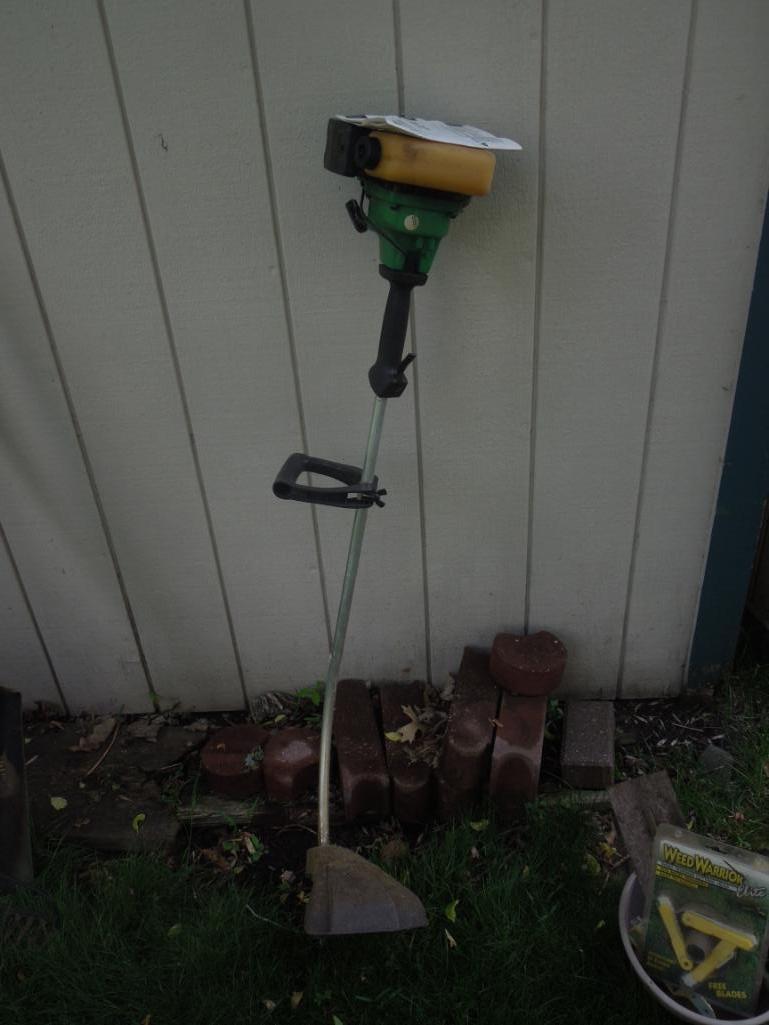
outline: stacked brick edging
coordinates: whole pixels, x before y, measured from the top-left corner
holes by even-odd
[[[411,722],[403,707],[419,716],[425,708],[424,687],[418,683],[388,683],[378,686],[378,704],[370,687],[362,680],[340,680],[334,722],[334,737],[340,787],[347,821],[385,817],[391,812],[404,823],[418,824],[428,819],[433,803],[440,818],[449,819],[469,810],[487,786],[490,800],[501,819],[514,819],[537,794],[549,696],[562,680],[567,650],[554,635],[544,632],[525,636],[498,634],[490,654],[474,648],[466,648],[455,681],[454,695],[436,768],[419,759],[417,749],[393,736]],[[271,801],[294,802],[316,782],[319,748],[318,730],[295,726],[268,731],[257,725],[224,728],[211,738],[201,754],[204,771],[214,788],[231,796],[248,796],[265,789]],[[562,758],[564,781],[579,788],[603,787],[610,781],[613,770],[613,707],[610,702],[570,701],[568,706]]]

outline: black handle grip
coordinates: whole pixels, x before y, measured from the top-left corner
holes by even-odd
[[[359,468],[295,452],[284,463],[273,484],[273,492],[278,498],[339,507],[352,508],[369,507],[374,504],[382,505],[381,496],[386,493],[379,489],[376,475],[371,482],[361,482],[362,472]],[[341,482],[345,486],[325,487],[298,483],[298,477],[304,472],[322,475]]]
[[[380,265],[380,274],[391,282],[381,329],[377,359],[369,371],[369,382],[375,394],[383,398],[397,397],[402,394],[408,382],[403,372],[414,357],[410,355],[404,361],[403,353],[408,325],[411,292],[415,286],[424,284],[427,278],[425,274],[402,271],[394,271]]]

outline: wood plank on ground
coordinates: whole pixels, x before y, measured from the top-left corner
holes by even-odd
[[[0,686],[0,876],[12,879],[20,884],[30,882],[34,877],[26,784],[24,737],[22,722],[22,702],[20,693]]]

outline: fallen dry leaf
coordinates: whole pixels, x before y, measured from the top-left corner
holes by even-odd
[[[448,930],[449,929],[444,928],[445,936],[450,950],[451,949],[455,949],[457,946],[457,942],[452,935]]]
[[[70,748],[70,750],[80,752],[90,752],[98,750],[108,738],[114,729],[116,724],[116,719],[110,715],[102,719],[97,721],[86,736],[80,737],[77,745]]]
[[[391,864],[409,855],[409,847],[407,842],[402,838],[397,836],[392,838],[383,845],[380,852],[380,857],[385,864]]]
[[[594,855],[589,852],[585,852],[583,864],[583,870],[587,871],[588,874],[592,876],[599,876],[602,870],[600,864]]]
[[[200,718],[186,724],[184,728],[189,731],[196,732],[207,732],[209,728],[209,724],[208,720],[204,718]]]
[[[143,716],[130,723],[125,727],[125,733],[135,739],[143,739],[150,742],[156,742],[159,731],[165,724],[164,720],[160,717],[150,716]]]
[[[64,810],[68,806],[68,802],[66,798],[58,796],[52,796],[50,799],[50,803],[55,811],[59,811]]]
[[[385,736],[390,740],[397,743],[413,744],[418,734],[422,732],[422,727],[419,716],[412,706],[408,705],[402,705],[402,710],[409,720],[406,724],[401,727],[396,731],[387,732]]]
[[[224,872],[229,872],[232,867],[232,862],[226,859],[217,848],[200,848],[199,855],[219,869]]]
[[[602,858],[606,860],[611,861],[618,853],[617,849],[611,844],[603,840],[598,846],[598,850]]]
[[[264,999],[262,1002],[267,1011],[270,1012],[274,1011],[277,1005],[276,1002],[270,999]]]
[[[291,993],[290,1002],[290,1006],[292,1010],[296,1010],[299,1006],[302,1001],[303,997],[303,991],[295,991]]]

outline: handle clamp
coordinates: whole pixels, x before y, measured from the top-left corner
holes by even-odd
[[[375,505],[383,508],[382,496],[386,495],[386,490],[378,488],[378,479],[375,475],[369,483],[361,481],[362,469],[301,453],[293,453],[284,463],[273,484],[273,492],[278,498],[337,507],[358,509]],[[297,483],[299,476],[304,472],[317,474],[339,481],[343,486],[320,486]]]

